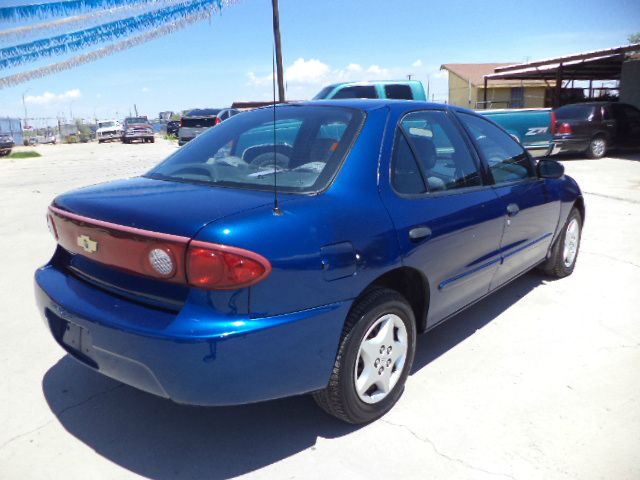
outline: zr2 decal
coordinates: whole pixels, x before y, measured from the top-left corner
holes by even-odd
[[[548,131],[548,127],[531,127],[533,128],[529,128],[525,134],[525,136],[533,136],[537,135],[546,134]]]

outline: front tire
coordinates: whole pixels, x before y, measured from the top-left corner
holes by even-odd
[[[387,413],[395,404],[403,393],[405,382],[414,360],[416,344],[416,327],[413,311],[403,296],[393,290],[382,288],[376,288],[365,295],[352,309],[346,321],[332,374],[326,388],[313,394],[314,399],[319,406],[328,413],[347,423],[360,424],[372,421]]]
[[[586,153],[589,158],[594,159],[598,159],[604,157],[608,149],[608,145],[607,140],[603,135],[598,135],[592,138],[587,149]]]
[[[573,272],[577,258],[580,246],[582,226],[582,218],[580,212],[574,207],[571,211],[564,226],[561,234],[552,248],[550,257],[542,266],[542,270],[548,275],[558,278],[562,278],[569,275]]]

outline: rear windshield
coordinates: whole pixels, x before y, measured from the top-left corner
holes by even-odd
[[[593,105],[568,105],[559,108],[555,111],[557,119],[562,120],[568,120],[572,119],[577,120],[591,120],[593,116],[595,108]]]
[[[211,127],[215,126],[216,117],[207,117],[203,118],[195,117],[197,118],[187,117],[182,117],[182,127],[194,128],[198,128]]]
[[[148,123],[148,121],[146,117],[130,117],[132,118],[127,118],[126,121],[129,124],[144,124]]]
[[[289,105],[275,107],[275,124],[273,108],[263,108],[235,116],[196,138],[148,173],[147,177],[229,187],[273,190],[275,180],[278,190],[299,193],[309,193],[321,191],[332,181],[355,139],[364,119],[364,113],[355,109],[330,106]]]

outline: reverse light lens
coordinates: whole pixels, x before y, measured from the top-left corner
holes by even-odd
[[[175,271],[175,265],[170,251],[165,250],[158,248],[154,248],[149,252],[148,257],[149,262],[154,271],[164,277],[172,276]]]
[[[187,276],[189,284],[196,287],[214,289],[234,289],[246,287],[257,283],[270,274],[271,267],[268,261],[259,255],[246,251],[242,251],[223,246],[219,248],[191,246],[187,254]]]

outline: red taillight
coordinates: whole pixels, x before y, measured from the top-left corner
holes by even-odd
[[[551,134],[556,134],[557,132],[557,118],[556,113],[552,111],[550,116],[551,118],[551,129],[550,127]]]
[[[64,211],[54,206],[49,206],[48,220],[51,230],[61,247],[74,254],[78,254],[102,264],[173,283],[186,284],[196,287],[208,289],[237,289],[253,285],[267,277],[271,271],[270,262],[259,254],[235,247],[199,241],[192,241],[188,238],[130,227],[93,219]]]
[[[219,125],[221,123],[221,119],[218,117],[216,117],[215,120],[214,125]]]
[[[569,123],[562,123],[559,127],[557,131],[557,133],[562,134],[573,134],[571,126]]]
[[[188,283],[195,287],[211,289],[235,289],[254,285],[268,276],[271,270],[271,265],[265,258],[255,253],[238,248],[196,241],[192,241],[187,253],[187,275]]]
[[[184,119],[180,118],[179,127],[182,128],[183,126],[183,120]]]

